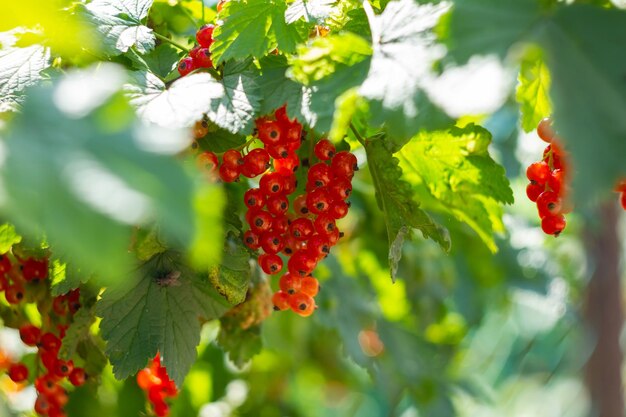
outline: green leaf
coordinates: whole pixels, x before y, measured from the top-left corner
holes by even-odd
[[[285,57],[280,55],[271,55],[260,59],[261,72],[261,76],[257,78],[257,83],[259,87],[259,94],[262,98],[260,110],[260,114],[268,114],[273,112],[278,108],[286,104],[289,116],[297,118],[300,122],[311,120],[311,115],[306,112],[307,103],[310,98],[310,89],[303,85],[294,81],[286,76],[289,66]]]
[[[289,25],[285,22],[286,2],[278,0],[248,0],[226,2],[219,16],[224,18],[224,23],[216,27],[214,34],[214,42],[211,47],[213,61],[217,64],[233,59],[244,59],[250,56],[259,58],[278,48],[281,52],[294,53],[297,44],[304,41],[308,35],[306,26],[299,22]]]
[[[383,140],[372,140],[366,144],[366,148],[369,168],[376,191],[376,197],[379,207],[383,212],[384,218],[387,228],[389,244],[389,258],[391,278],[395,281],[398,264],[402,255],[402,246],[405,239],[412,229],[419,229],[425,238],[430,238],[437,242],[447,252],[450,248],[450,240],[447,230],[433,221],[428,214],[419,208],[419,204],[413,199],[413,193],[409,184],[402,179],[402,171],[398,166],[398,161],[385,146]]]
[[[325,19],[329,17],[333,10],[333,5],[337,0],[297,0],[291,3],[285,12],[285,19],[287,24],[290,24],[302,19],[307,22],[323,23]]]
[[[579,5],[573,5],[559,10],[540,41],[546,48],[546,58],[552,77],[552,88],[550,93],[554,106],[555,126],[571,154],[572,165],[579,168],[580,175],[574,174],[572,190],[579,206],[587,205],[603,194],[609,194],[618,178],[626,178],[626,165],[623,160],[626,153],[626,100],[626,56],[623,49],[626,44],[626,11]]]
[[[547,67],[539,53],[533,50],[521,61],[521,68],[519,76],[519,82],[516,93],[516,100],[520,104],[521,116],[521,125],[525,132],[529,132],[536,129],[537,125],[542,119],[551,115],[552,110],[549,95],[549,91],[551,83],[550,74]]]
[[[454,57],[461,64],[467,62],[472,55],[481,55],[496,54],[502,58],[506,56],[510,47],[531,34],[534,27],[542,18],[538,0],[456,0],[451,15],[442,21],[443,37],[449,49],[449,55]]]
[[[15,227],[12,224],[6,223],[1,225],[0,226],[0,254],[4,254],[8,252],[14,244],[21,242],[22,237],[16,233]]]
[[[193,236],[192,184],[181,164],[170,155],[153,151],[160,143],[151,142],[159,137],[159,132],[132,123],[128,118],[129,106],[119,94],[113,94],[123,83],[123,73],[116,67],[102,65],[98,68],[66,76],[53,86],[38,87],[30,91],[22,113],[14,119],[6,141],[7,156],[1,172],[6,194],[3,204],[7,217],[27,236],[38,236],[44,231],[55,253],[81,270],[93,271],[101,278],[115,280],[128,276],[131,259],[127,250],[130,240],[130,225],[138,225],[158,220],[166,237],[187,245]],[[72,93],[81,88],[81,102],[76,102]],[[181,147],[177,146],[167,152],[175,152]],[[85,82],[92,87],[85,92]]]
[[[207,73],[196,73],[180,78],[167,89],[164,82],[150,72],[134,72],[132,83],[125,85],[125,91],[131,103],[137,107],[139,115],[145,120],[163,127],[175,128],[191,126],[206,114],[209,119],[219,126],[233,133],[251,133],[255,116],[260,106],[260,100],[252,72],[232,72],[241,68],[229,63],[226,67],[224,77],[220,82]]]
[[[147,16],[153,0],[95,0],[85,5],[87,17],[97,27],[97,31],[103,35],[102,47],[105,53],[112,55],[118,55],[123,52],[127,52],[129,48],[134,47],[142,54],[151,50],[155,45],[155,38],[152,30],[140,22]]]
[[[161,240],[157,226],[153,226],[148,229],[138,229],[134,232],[132,250],[140,261],[146,261],[158,254],[165,252],[167,248]]]
[[[250,256],[240,237],[231,232],[225,240],[221,264],[213,266],[209,270],[209,281],[226,300],[231,304],[235,305],[241,303],[245,300],[251,277]]]
[[[142,277],[132,288],[118,287],[107,289],[97,307],[97,314],[103,318],[100,327],[103,338],[107,341],[106,352],[112,365],[115,376],[120,380],[134,374],[159,352],[171,378],[180,387],[186,375],[196,358],[196,347],[200,340],[200,319],[213,319],[224,313],[228,306],[216,296],[211,296],[211,288],[206,279],[196,274],[180,262],[179,256],[172,253],[157,256],[140,268]]]
[[[51,292],[53,296],[65,294],[72,290],[77,288],[82,284],[88,282],[92,276],[92,274],[81,270],[58,259],[54,259],[51,264]]]
[[[141,56],[131,51],[127,56],[132,60],[136,62],[139,70],[146,70],[162,78],[166,78],[176,67],[179,60],[179,56],[177,50],[169,44],[161,44],[147,54]]]
[[[333,74],[338,66],[352,66],[363,61],[372,55],[372,49],[368,42],[363,38],[351,33],[345,33],[316,38],[310,45],[298,47],[298,55],[292,62],[291,74],[294,79],[302,84],[309,85],[314,81],[318,81],[328,76]]]
[[[95,309],[92,307],[83,306],[73,315],[71,324],[67,329],[59,354],[60,358],[67,360],[71,359],[75,354],[78,348],[79,343],[90,337],[90,330],[91,326],[95,321]]]
[[[493,236],[494,231],[503,232],[501,203],[513,204],[513,195],[503,168],[491,159],[487,151],[488,146],[491,141],[491,134],[484,128],[470,124],[463,128],[454,127],[450,130],[418,134],[396,154],[403,172],[403,178],[417,190],[425,190],[428,200],[424,200],[425,206],[452,215],[475,230],[482,240],[493,252],[497,251]]]
[[[261,352],[263,345],[261,337],[261,326],[253,326],[245,330],[238,326],[237,320],[230,320],[226,318],[221,320],[221,327],[217,341],[221,348],[228,353],[228,357],[237,367],[241,368],[256,355]]]
[[[15,95],[20,92],[25,88],[36,83],[43,78],[41,72],[50,66],[50,50],[40,45],[33,45],[23,48],[8,47],[0,50],[0,101],[5,102],[7,97]]]
[[[371,101],[370,107],[373,123],[384,124],[392,140],[402,141],[409,138],[422,129],[432,129],[446,126],[451,122],[439,109],[430,102],[423,89],[430,76],[434,62],[442,57],[441,47],[436,44],[435,36],[432,30],[439,18],[447,8],[447,4],[418,4],[412,0],[400,0],[389,3],[383,13],[375,18],[371,24],[374,41],[372,62],[367,78],[359,90],[360,94]]]

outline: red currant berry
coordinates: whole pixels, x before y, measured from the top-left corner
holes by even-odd
[[[82,368],[74,368],[71,372],[68,379],[71,384],[76,387],[81,386],[86,382],[87,376],[84,369]]]
[[[281,215],[285,213],[288,209],[289,205],[289,201],[285,195],[279,195],[271,197],[267,200],[266,206],[267,204],[267,210],[271,213],[275,215]]]
[[[60,339],[55,335],[51,333],[47,332],[42,335],[40,340],[41,346],[45,351],[52,352],[58,352],[60,348],[62,343]]]
[[[8,254],[3,254],[1,255],[0,256],[0,274],[8,273],[11,269],[12,265],[9,257]]]
[[[282,235],[286,233],[289,229],[289,221],[286,215],[279,215],[274,217],[272,224],[272,230]]]
[[[199,45],[204,48],[209,48],[213,41],[213,37],[212,37],[214,29],[214,25],[210,24],[206,24],[199,29],[196,34],[196,39]]]
[[[286,310],[290,308],[290,295],[284,292],[280,291],[279,291],[274,294],[272,298],[272,302],[274,306],[274,311],[279,311]]]
[[[5,293],[5,297],[8,303],[14,305],[19,304],[24,298],[24,289],[18,283],[14,283],[6,288]]]
[[[621,195],[620,202],[623,209],[626,210],[626,191],[623,191]]]
[[[300,292],[308,295],[314,298],[319,292],[320,287],[319,285],[319,281],[315,278],[311,276],[306,277],[302,278]]]
[[[550,216],[544,217],[541,223],[542,230],[547,234],[557,236],[562,232],[566,225],[565,217],[562,215],[556,215],[554,216]]]
[[[290,233],[296,240],[301,241],[307,240],[314,232],[314,226],[312,222],[307,218],[299,218],[293,221],[292,221],[289,227]]]
[[[352,178],[354,172],[358,170],[357,160],[355,156],[351,153],[346,151],[341,151],[334,156],[331,161],[331,169],[335,176],[339,177],[343,177]]]
[[[191,49],[189,53],[189,55],[192,59],[196,60],[198,59],[197,57],[198,53],[202,48],[202,46],[198,45],[197,45]]]
[[[282,193],[285,185],[285,178],[278,173],[274,172],[264,175],[260,180],[259,184],[261,191],[267,195],[276,195]]]
[[[319,233],[323,235],[328,235],[332,233],[336,230],[336,226],[335,219],[331,216],[327,214],[321,214],[315,219],[314,226],[315,230]]]
[[[544,185],[529,183],[531,184],[527,184],[526,191],[527,196],[531,202],[536,202],[540,194],[544,191],[545,187]]]
[[[293,174],[297,169],[299,165],[299,158],[294,152],[290,152],[286,158],[282,158],[274,159],[273,164],[274,170],[284,176],[289,176]]]
[[[214,173],[218,170],[219,161],[217,156],[214,152],[207,151],[199,154],[196,161],[199,168],[200,169],[207,172]]]
[[[23,364],[19,363],[11,365],[9,369],[8,374],[11,380],[17,383],[23,382],[28,379],[28,373],[29,375],[28,368]]]
[[[243,159],[244,163],[243,167],[253,175],[246,175],[251,178],[261,174],[267,170],[270,166],[270,156],[266,150],[261,148],[257,148],[250,151]]]
[[[47,396],[41,394],[37,396],[34,407],[34,411],[40,415],[48,416],[51,408],[51,406],[48,400]]]
[[[290,175],[292,176],[285,176],[285,183],[284,187],[283,192],[285,195],[289,195],[293,193],[296,190],[298,183],[297,179],[295,175]]]
[[[240,166],[234,166],[227,164],[222,164],[219,169],[219,175],[222,180],[227,183],[238,181],[240,173]]]
[[[239,151],[232,149],[227,151],[226,151],[223,156],[223,163],[227,165],[236,166],[241,166],[244,164],[244,160],[242,155]]]
[[[298,293],[291,296],[290,305],[291,309],[299,315],[303,317],[307,317],[313,314],[316,307],[314,299],[310,296],[306,294],[302,293]]]
[[[264,119],[258,119],[257,122],[258,138],[267,146],[273,146],[281,143],[282,135],[281,129],[279,123],[275,121]]]
[[[22,267],[22,273],[26,281],[32,281],[46,278],[48,275],[48,263],[47,259],[38,260],[31,258],[23,262]]]
[[[293,275],[299,277],[303,277],[308,275],[313,272],[313,271],[317,265],[317,261],[314,255],[305,250],[297,250],[291,257],[288,262],[288,271]]]
[[[301,278],[295,276],[287,272],[280,278],[279,283],[279,287],[282,292],[292,295],[300,291],[301,282]]]
[[[309,252],[316,256],[318,260],[322,259],[329,254],[331,245],[329,240],[327,236],[319,234],[313,234],[309,239],[307,246]]]
[[[73,370],[73,362],[71,361],[66,361],[58,359],[56,363],[55,370],[54,368],[54,373],[57,377],[62,378],[69,376],[70,374]]]
[[[40,377],[35,380],[35,387],[38,392],[46,396],[54,394],[57,385],[53,376],[49,375],[45,375]]]
[[[247,207],[252,208],[261,208],[265,205],[266,201],[265,194],[258,188],[252,188],[247,191],[244,195],[244,202]]]
[[[546,191],[540,194],[536,201],[539,215],[542,219],[548,216],[553,216],[559,214],[561,210],[561,199],[555,192],[551,191]]]
[[[318,188],[312,191],[307,195],[306,204],[310,211],[315,214],[320,214],[325,212],[329,209],[332,199],[325,187],[321,188]]]
[[[283,261],[278,255],[274,254],[264,254],[259,256],[258,260],[259,264],[264,272],[269,275],[277,274],[282,270],[283,266]]]
[[[191,72],[196,69],[196,65],[192,57],[186,57],[179,62],[178,67],[178,71],[181,76],[185,76]]]
[[[309,170],[307,176],[307,184],[310,184],[313,188],[318,188],[326,186],[331,183],[332,177],[332,172],[329,166],[323,163],[317,163],[312,166]]]
[[[196,57],[194,59],[194,63],[197,68],[213,68],[213,63],[211,58],[211,54],[208,48],[202,48],[196,53]]]
[[[303,216],[309,214],[309,210],[306,203],[307,198],[307,194],[303,194],[305,195],[300,195],[294,199],[294,210],[297,215],[299,215]]]
[[[538,184],[545,184],[550,175],[550,168],[548,164],[544,162],[537,162],[530,165],[527,169],[526,174],[528,179]]]
[[[537,133],[540,138],[546,142],[550,143],[554,139],[555,133],[552,128],[552,121],[549,117],[541,120],[538,125],[537,129]]]
[[[28,346],[35,346],[38,344],[41,337],[41,330],[37,327],[33,325],[24,325],[19,330],[21,340]]]
[[[330,206],[328,213],[335,219],[340,219],[345,217],[349,211],[350,203],[343,201],[333,201]]]
[[[277,143],[279,144],[272,145],[268,145],[266,148],[271,157],[275,159],[283,159],[288,158],[290,151],[290,150],[286,144],[282,143]]]
[[[558,194],[560,193],[564,182],[564,174],[561,169],[557,169],[552,171],[550,176],[548,177],[547,182],[548,187],[554,192]]]
[[[255,209],[250,211],[250,219],[249,224],[251,228],[255,233],[260,234],[267,231],[271,228],[273,222],[273,218],[270,213],[262,210]]]
[[[314,148],[314,152],[317,158],[323,161],[329,160],[335,155],[336,151],[335,147],[329,140],[325,139],[320,139],[322,140],[318,141]]]
[[[265,253],[270,254],[276,254],[281,251],[284,247],[284,241],[279,233],[270,230],[265,232],[261,235],[259,240],[261,247]]]

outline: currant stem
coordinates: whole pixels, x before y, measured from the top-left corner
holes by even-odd
[[[361,145],[365,146],[365,140],[362,136],[357,130],[351,121],[349,125],[351,130],[352,131],[356,138],[361,144]]]
[[[205,18],[205,7],[204,0],[200,0],[201,4],[201,15],[202,25],[204,25],[206,23]]]
[[[240,151],[244,149],[251,144],[258,138],[254,137],[253,137],[245,143],[237,147],[230,149],[231,150],[235,150]],[[219,153],[215,153],[216,156],[222,156],[224,155],[226,151],[225,152]]]
[[[187,53],[191,52],[190,51],[187,47],[185,47],[178,43],[158,33],[154,32],[153,32],[156,38],[168,43]]]

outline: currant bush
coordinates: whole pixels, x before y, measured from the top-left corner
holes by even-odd
[[[196,38],[198,45],[194,46],[189,52],[189,55],[180,60],[178,67],[178,71],[181,76],[185,76],[196,69],[201,68],[213,68],[213,64],[209,48],[213,42],[212,33],[213,35],[214,25],[208,24],[201,27],[196,34]]]
[[[542,160],[531,164],[527,169],[526,174],[530,182],[526,189],[527,196],[531,201],[536,203],[541,223],[542,230],[547,234],[557,236],[563,231],[566,225],[565,214],[567,210],[567,182],[568,168],[566,162],[566,155],[552,127],[552,122],[551,118],[544,118],[537,127],[537,133],[540,138],[550,144],[544,149]]]

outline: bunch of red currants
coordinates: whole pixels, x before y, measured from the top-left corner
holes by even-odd
[[[166,417],[169,413],[169,406],[165,399],[177,397],[178,391],[176,385],[168,376],[166,368],[161,365],[160,355],[157,353],[150,366],[139,371],[137,375],[137,383],[141,389],[148,393],[148,399],[152,404],[154,410],[154,414],[158,417]]]

